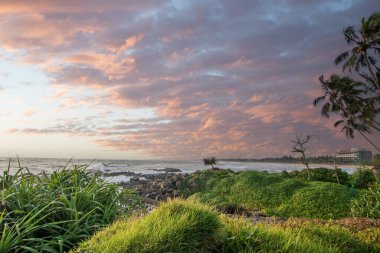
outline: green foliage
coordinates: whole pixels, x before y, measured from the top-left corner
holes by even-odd
[[[15,175],[9,175],[9,169],[4,172],[0,179],[0,200],[2,211],[0,218],[0,228],[2,232],[0,236],[0,252],[21,252],[26,251],[41,252],[63,252],[76,246],[78,242],[93,234],[98,229],[112,222],[119,214],[127,215],[136,207],[141,205],[136,195],[127,190],[122,190],[116,185],[107,183],[102,179],[87,172],[84,168],[75,166],[70,170],[63,168],[49,175],[44,173],[37,175],[30,174],[27,169],[19,169]]]
[[[369,218],[380,219],[380,183],[378,180],[376,183],[367,190],[362,190],[360,194],[359,198],[353,201],[352,206],[351,212],[354,217],[365,217]]]
[[[380,228],[378,227],[371,227],[373,228],[368,228],[357,233],[357,237],[362,241],[368,244],[377,245],[377,250],[380,251]]]
[[[204,203],[216,206],[218,209],[223,210],[234,208],[238,209],[243,208],[257,210],[259,209],[270,215],[276,215],[286,217],[297,217],[320,218],[326,219],[344,217],[349,215],[350,202],[355,196],[355,191],[339,184],[324,182],[310,182],[295,178],[286,178],[280,174],[270,173],[265,173],[254,171],[246,171],[237,173],[217,171],[209,171],[205,172],[198,172],[186,180],[192,182],[193,186],[197,186],[192,192],[191,199],[196,199]]]
[[[324,219],[329,218],[337,218],[348,217],[350,214],[350,202],[353,196],[351,192],[347,187],[337,184],[332,183],[310,182],[307,187],[298,190],[287,200],[279,207],[277,213],[280,214],[285,214],[289,217],[305,217],[320,218]]]
[[[222,217],[225,225],[225,236],[221,248],[219,252],[292,252],[319,252],[323,253],[328,252],[374,252],[380,249],[380,244],[371,237],[369,240],[365,237],[359,238],[349,230],[335,224],[319,224],[311,222],[307,222],[296,220],[291,220],[279,225],[259,224],[255,225],[242,219]]]
[[[377,63],[380,52],[380,13],[375,11],[367,20],[363,17],[361,21],[361,26],[358,31],[352,26],[346,27],[343,31],[344,38],[351,49],[340,54],[335,60],[335,65],[342,64],[343,73],[347,69],[351,75],[353,69],[357,74],[350,76],[340,76],[334,73],[326,80],[322,75],[319,79],[324,95],[317,98],[313,101],[314,106],[324,101],[321,111],[322,116],[328,117],[332,114],[338,114],[341,118],[334,123],[334,127],[341,127],[341,131],[344,132],[347,138],[354,138],[354,132],[358,133],[363,137],[375,148],[380,152],[380,147],[373,141],[367,135],[380,131],[380,124],[377,120],[380,110],[379,106],[380,99],[379,95],[380,87],[380,69]],[[354,80],[359,78],[361,80]]]
[[[92,252],[97,253],[140,252],[219,252],[223,253],[246,252],[352,252],[375,252],[380,249],[377,237],[376,231],[356,233],[331,222],[321,224],[299,220],[290,220],[284,223],[272,225],[268,224],[255,224],[243,218],[233,218],[215,213],[211,208],[192,201],[176,200],[163,204],[151,213],[141,218],[136,218],[125,221],[120,220],[108,228],[98,233],[73,252],[79,253]]]
[[[137,252],[141,253],[146,252],[209,252],[216,246],[219,232],[222,227],[221,221],[219,219],[216,212],[212,211],[210,207],[198,203],[187,201],[175,200],[162,204],[150,214],[140,219],[132,219],[128,221],[120,221],[107,229],[97,234],[89,241],[83,244],[76,252],[110,252],[114,253],[123,252]]]
[[[368,189],[369,186],[375,183],[376,179],[376,178],[372,170],[370,169],[360,169],[358,170],[357,170],[352,174],[351,179],[352,186],[358,189]]]
[[[214,167],[213,168],[214,165],[218,164],[218,162],[216,158],[217,157],[207,157],[203,159],[203,162],[205,166],[210,165],[212,166],[213,169]]]
[[[310,180],[315,181],[338,183],[338,179],[339,179],[339,183],[345,185],[350,185],[350,177],[348,173],[338,168],[339,169],[318,168],[314,168],[309,170],[310,172]],[[304,169],[300,171],[290,171],[292,172],[286,174],[282,173],[283,176],[289,177],[293,177],[303,179],[307,179],[308,177],[307,171],[308,170]]]

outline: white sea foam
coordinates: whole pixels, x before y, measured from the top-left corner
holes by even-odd
[[[204,166],[202,161],[151,161],[115,160],[80,160],[58,159],[30,158],[20,158],[21,167],[26,167],[33,173],[38,173],[43,171],[50,173],[68,164],[68,168],[72,165],[80,165],[87,166],[90,170],[104,173],[121,172],[126,172],[128,171],[138,173],[146,174],[161,173],[157,170],[168,168],[175,168],[180,170],[185,173],[191,173],[200,170],[206,169]],[[224,169],[231,169],[235,171],[254,170],[261,171],[276,172],[296,170],[300,170],[304,168],[304,165],[300,164],[279,163],[249,162],[225,161],[220,161],[217,167]],[[8,167],[9,158],[0,158],[0,172]],[[351,165],[342,165],[341,168],[349,173],[353,173],[355,166]],[[12,171],[13,173],[18,166],[17,158],[11,158],[11,165]],[[334,168],[330,165],[311,164],[311,168],[321,167]]]

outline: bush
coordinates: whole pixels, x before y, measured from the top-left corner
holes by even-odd
[[[338,183],[338,179],[339,179],[339,183],[345,185],[350,185],[350,178],[348,173],[338,168],[339,169],[318,168],[314,168],[309,170],[310,174],[310,180],[313,181],[320,181],[325,182]],[[286,177],[290,177],[304,179],[308,179],[308,174],[306,169],[304,169],[300,171],[293,171],[289,173],[287,175],[283,173],[282,175]]]
[[[350,202],[353,197],[353,193],[344,186],[338,184],[321,182],[310,182],[309,186],[298,190],[286,201],[277,209],[277,214],[292,217],[305,217],[326,219],[348,217],[350,214]]]
[[[356,217],[365,217],[369,218],[380,219],[380,181],[377,181],[376,183],[367,190],[362,190],[358,199],[353,201],[351,211],[353,216]]]
[[[138,197],[127,190],[120,190],[118,186],[107,183],[98,176],[91,175],[83,168],[75,167],[71,170],[62,169],[50,175],[45,174],[33,175],[25,169],[21,169],[13,176],[9,175],[9,170],[4,172],[0,179],[0,193],[2,212],[0,218],[0,228],[2,232],[0,236],[0,252],[9,252],[30,251],[38,252],[42,251],[57,252],[62,252],[74,247],[79,242],[91,235],[97,230],[110,223],[119,215],[127,215],[140,204]]]
[[[188,201],[174,200],[167,203],[162,204],[150,214],[140,219],[132,219],[128,221],[120,221],[107,229],[97,234],[90,240],[82,245],[76,252],[110,252],[114,253],[123,252],[164,252],[210,252],[216,246],[222,224],[217,215],[211,208],[201,204]]]
[[[350,202],[356,191],[342,185],[325,182],[313,182],[292,178],[284,178],[282,175],[273,173],[265,173],[254,171],[247,171],[236,173],[226,173],[222,174],[219,170],[214,176],[209,170],[206,174],[198,173],[193,177],[188,178],[187,180],[197,186],[190,198],[215,206],[220,210],[240,209],[241,208],[255,210],[259,209],[270,215],[276,215],[286,217],[297,217],[320,218],[328,219],[349,216]]]
[[[354,172],[351,177],[351,182],[353,187],[359,189],[368,189],[368,188],[370,185],[375,183],[376,179],[376,178],[372,170],[370,169],[359,169]]]

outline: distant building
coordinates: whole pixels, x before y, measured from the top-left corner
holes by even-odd
[[[368,150],[364,149],[353,148],[349,149],[346,149],[338,150],[336,154],[336,158],[339,160],[343,161],[356,162],[361,162],[370,161],[372,158],[372,152]]]

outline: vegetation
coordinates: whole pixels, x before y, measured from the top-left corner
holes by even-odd
[[[114,253],[123,252],[230,252],[367,252],[374,252],[380,250],[379,244],[369,231],[352,231],[332,222],[326,223],[318,223],[299,220],[292,220],[274,225],[264,224],[254,224],[242,218],[233,218],[218,214],[209,207],[192,201],[175,200],[170,202],[161,204],[155,211],[141,218],[135,218],[124,221],[120,220],[108,228],[98,233],[92,238],[80,246],[75,252],[110,252]]]
[[[21,169],[13,176],[9,175],[9,170],[4,172],[0,182],[0,204],[3,211],[0,215],[0,252],[102,252],[299,252],[372,252],[380,250],[380,229],[375,227],[353,230],[343,226],[337,221],[329,221],[292,218],[275,224],[255,224],[245,218],[233,218],[217,212],[236,213],[240,210],[253,211],[262,211],[267,214],[284,217],[295,217],[333,219],[351,216],[373,218],[380,218],[380,184],[376,180],[369,189],[357,191],[350,187],[334,182],[334,171],[322,168],[310,170],[311,180],[307,180],[307,171],[284,173],[267,173],[254,171],[234,172],[230,170],[217,170],[199,171],[189,176],[182,184],[182,195],[189,198],[185,200],[175,199],[162,204],[150,213],[145,215],[141,212],[133,212],[141,208],[139,198],[129,191],[107,183],[98,176],[88,173],[85,168],[75,167],[71,169],[61,169],[50,175],[45,174],[33,175],[25,169]],[[345,177],[347,173],[340,171],[341,183],[351,180]]]
[[[248,162],[261,162],[282,163],[302,163],[302,158],[300,157],[293,156],[289,155],[291,156],[274,157],[270,158],[270,157],[265,158],[249,159],[242,158],[234,159],[219,159],[222,161],[227,161]],[[330,155],[325,155],[327,156],[308,156],[307,160],[308,160],[309,164],[329,164],[333,165],[334,163],[335,157]],[[338,160],[337,163],[342,164],[354,164],[356,163],[352,161],[348,161]]]
[[[358,169],[360,170],[356,170],[351,176],[351,183],[354,188],[361,189],[367,189],[373,184],[376,182],[376,178],[372,170],[370,169]]]
[[[310,169],[308,160],[306,158],[306,144],[311,140],[312,136],[308,134],[305,137],[301,136],[296,136],[296,139],[291,141],[294,143],[294,144],[292,152],[295,153],[300,154],[302,163],[306,166],[307,176],[308,176],[307,179],[310,180]]]
[[[96,231],[106,225],[112,223],[117,216],[128,215],[140,205],[138,197],[127,190],[121,190],[117,185],[108,183],[98,176],[92,175],[83,168],[74,166],[73,170],[63,168],[49,175],[44,173],[37,175],[33,175],[26,169],[20,169],[13,175],[9,175],[9,167],[0,178],[0,200],[1,204],[0,223],[0,252],[63,252],[76,247],[77,243],[92,235]]]
[[[215,164],[216,165],[218,162],[216,158],[217,157],[207,157],[203,159],[204,166],[207,167],[205,166],[210,165],[213,169]]]
[[[352,210],[352,214],[356,217],[364,217],[371,218],[380,219],[380,181],[377,181],[367,190],[361,192],[360,196],[357,200],[353,201]]]
[[[346,172],[338,168],[333,170],[332,169],[324,168],[314,168],[309,170],[310,176],[310,180],[315,181],[329,182],[333,183],[337,183],[349,186],[351,185],[351,180],[350,175]],[[294,170],[290,172],[284,171],[283,170],[282,175],[285,177],[297,178],[302,179],[307,179],[308,177],[307,170],[304,169],[300,171]]]
[[[374,13],[368,19],[362,18],[361,23],[361,28],[357,31],[352,25],[343,30],[344,37],[350,49],[339,55],[335,60],[335,64],[343,64],[343,71],[348,70],[351,75],[353,69],[356,73],[350,76],[340,76],[336,74],[332,74],[328,80],[322,76],[319,78],[324,94],[314,100],[314,106],[325,101],[320,113],[325,117],[329,117],[331,113],[340,115],[340,119],[334,123],[334,127],[340,126],[347,138],[353,138],[355,132],[358,133],[363,137],[375,148],[380,152],[380,148],[371,139],[368,135],[380,131],[380,123],[377,117],[380,112],[380,68],[377,64],[377,58],[380,53],[380,13]],[[360,78],[359,81],[354,79]]]
[[[253,210],[261,210],[270,215],[274,215],[284,217],[296,217],[319,218],[325,219],[334,218],[346,217],[350,215],[350,201],[356,196],[356,191],[340,184],[325,182],[310,182],[295,178],[288,178],[284,177],[280,174],[273,174],[254,171],[247,171],[235,173],[231,171],[204,171],[195,173],[184,182],[182,186],[182,194],[205,203],[213,205],[222,210],[226,210],[243,208]],[[189,186],[194,190],[189,193]]]
[[[107,229],[99,233],[90,240],[82,245],[76,252],[86,251],[93,252],[110,252],[114,253],[131,252],[141,253],[146,252],[211,252],[217,243],[219,231],[223,225],[216,214],[211,208],[204,205],[192,202],[186,202],[178,200],[174,200],[167,203],[164,203],[150,214],[140,219],[136,217],[127,221],[119,221]]]

